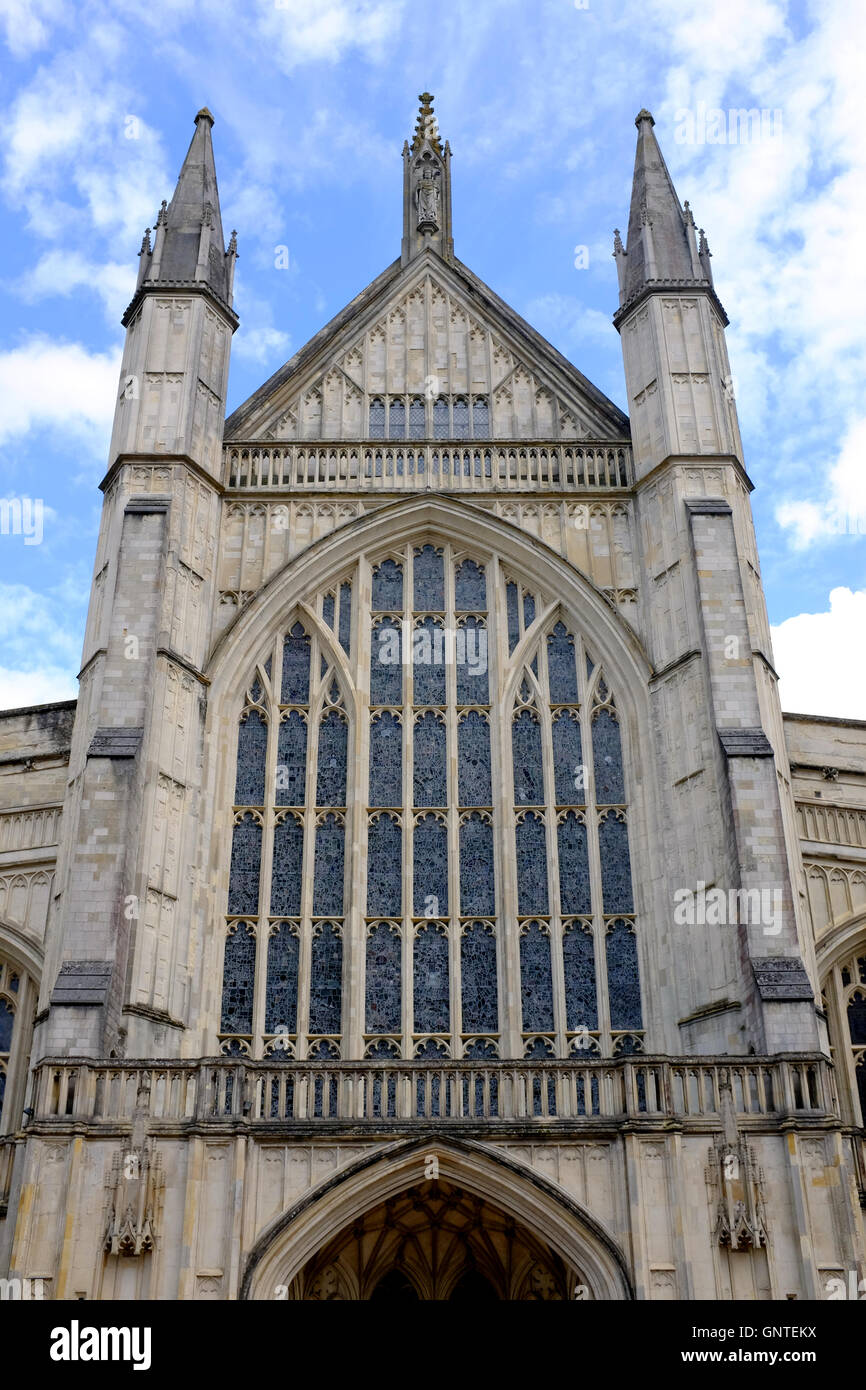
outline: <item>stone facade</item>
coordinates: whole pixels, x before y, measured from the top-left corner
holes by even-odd
[[[449,158],[426,95],[405,155],[402,255],[226,421],[235,237],[224,250],[208,111],[201,112],[176,192],[145,240],[127,334],[77,703],[0,714],[0,1001],[10,1038],[0,1130],[0,1272],[46,1280],[52,1297],[205,1299],[508,1298],[776,1299],[826,1297],[834,1279],[863,1278],[866,1059],[866,725],[781,713],[724,335],[705,239],[677,199],[646,112],[641,112],[627,246],[615,237],[628,418],[454,257]],[[484,636],[484,684],[422,674],[414,648],[392,683],[374,688],[377,638],[447,634]],[[375,726],[394,735],[402,753],[387,794],[372,791],[385,757]],[[432,1259],[433,1229],[449,1231],[448,1260]],[[273,792],[285,768],[303,793]]]

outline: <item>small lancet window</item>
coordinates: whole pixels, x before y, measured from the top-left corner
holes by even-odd
[[[475,439],[489,439],[489,406],[485,397],[475,397],[472,403],[473,435]]]
[[[393,440],[398,439],[404,439],[406,434],[406,412],[405,403],[401,398],[390,401],[389,410],[389,438]]]
[[[469,437],[469,406],[467,401],[461,397],[454,399],[453,408],[453,438],[458,439],[465,439]]]
[[[385,439],[385,406],[381,398],[375,398],[370,402],[369,411],[369,438],[374,439]]]
[[[426,435],[426,423],[425,400],[416,397],[410,401],[409,412],[409,439],[423,439]]]

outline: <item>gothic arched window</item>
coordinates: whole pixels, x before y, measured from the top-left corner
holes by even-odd
[[[489,408],[487,399],[483,397],[474,397],[472,403],[472,415],[473,435],[474,439],[489,439]]]
[[[503,568],[498,558],[457,550],[451,542],[426,537],[371,558],[303,602],[257,665],[238,712],[233,815],[229,850],[220,1046],[224,1051],[303,1058],[491,1058],[502,1054],[504,1033],[519,1037],[524,1056],[617,1055],[643,1047],[639,939],[634,909],[624,737],[616,701],[598,659],[550,593]],[[379,1113],[394,1115],[396,1091],[379,1077],[372,1090]],[[312,1104],[327,1113],[331,1083],[319,1078]],[[865,1027],[854,998],[852,1038]],[[435,1115],[443,1099],[435,1086],[427,1102]],[[496,1086],[488,1080],[489,1104],[496,1106]]]
[[[415,397],[410,400],[409,409],[409,439],[422,439],[426,437],[426,417],[425,402],[423,398]]]
[[[385,439],[385,421],[386,417],[384,401],[380,398],[374,398],[370,401],[369,410],[369,439]]]
[[[853,954],[832,969],[824,987],[824,995],[828,1012],[834,1060],[841,1090],[847,1101],[847,1106],[855,1124],[866,1125],[866,943]]]
[[[0,1117],[2,1117],[3,1107],[6,1090],[14,1030],[18,1006],[19,976],[10,965],[0,962]]]
[[[398,398],[390,401],[388,414],[389,418],[388,433],[389,439],[396,440],[404,439],[406,435],[406,411],[405,402]]]

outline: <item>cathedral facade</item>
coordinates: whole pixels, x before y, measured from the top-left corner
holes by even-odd
[[[640,112],[628,234],[614,242],[628,415],[624,414],[454,255],[449,159],[426,93],[404,156],[401,255],[227,419],[236,237],[223,238],[209,112],[202,111],[173,197],[144,238],[126,337],[77,701],[0,713],[0,1275],[41,1282],[49,1298],[209,1300],[748,1300],[831,1297],[866,1276],[866,724],[781,713],[719,297],[705,237],[675,193],[647,111]]]

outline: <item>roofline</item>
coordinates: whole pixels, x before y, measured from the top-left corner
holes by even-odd
[[[815,722],[824,724],[841,725],[848,727],[866,729],[866,720],[862,720],[844,717],[826,716],[782,711],[783,720],[806,722]]]
[[[65,701],[50,702],[29,706],[17,707],[10,709],[0,709],[0,719],[10,716],[27,713],[34,713],[56,709],[75,709],[77,705],[77,699],[73,698]]]
[[[445,259],[431,246],[409,264],[413,270],[425,259],[433,257],[465,282],[472,293],[481,297],[522,336],[528,339],[536,351],[547,357],[550,365],[573,380],[601,412],[612,417],[611,424],[618,432],[616,438],[630,438],[630,418],[597,387],[569,360],[457,257]],[[390,285],[404,270],[401,258],[397,258],[356,296],[226,419],[223,438],[226,444],[233,438],[243,439],[243,425],[257,405],[308,363],[329,338],[340,331],[356,312],[366,307]]]

